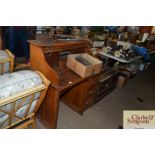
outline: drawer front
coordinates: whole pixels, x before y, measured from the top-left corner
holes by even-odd
[[[96,77],[93,77],[88,80],[87,87],[87,91],[88,93],[92,92],[93,89],[95,92],[98,84],[99,76],[94,76]]]
[[[112,81],[116,86],[116,82],[118,78],[118,74],[116,74],[112,79]]]
[[[89,107],[93,104],[93,102],[96,92],[96,88],[92,89],[89,89],[85,97],[84,109],[88,108]]]
[[[86,96],[85,101],[84,109],[86,109],[92,105],[93,103],[96,92],[97,84],[95,85],[90,86],[92,87],[88,87],[91,89],[88,89]]]
[[[94,100],[94,104],[95,103],[102,99],[103,98],[115,89],[115,86],[110,86],[112,87],[109,87],[106,91],[98,93],[98,95],[97,93]]]
[[[107,80],[100,84],[99,85],[99,91],[105,90],[105,89],[109,88],[112,83],[112,79],[111,78]]]
[[[93,105],[94,98],[94,94],[93,96],[90,95],[89,97],[87,96],[84,107],[84,109],[86,109],[92,105]]]
[[[102,79],[100,80],[98,86],[97,85],[97,90],[96,92],[94,101],[95,103],[100,100],[105,96],[115,89],[116,85],[116,80],[117,82],[118,76],[119,74],[117,73],[115,74],[114,75],[110,77],[105,79],[106,80]]]
[[[92,78],[91,77],[90,82],[92,84],[96,84],[99,80],[100,77],[98,76],[96,76]]]
[[[90,80],[89,81],[87,84],[87,92],[85,98],[84,109],[86,109],[92,105],[93,103],[97,88],[98,81],[97,80],[98,78],[93,79],[93,78]]]
[[[96,92],[97,87],[97,83],[93,85],[89,85],[87,89],[87,94],[92,94]]]

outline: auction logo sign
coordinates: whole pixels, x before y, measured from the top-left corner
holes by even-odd
[[[123,111],[123,128],[128,129],[155,129],[155,111]]]

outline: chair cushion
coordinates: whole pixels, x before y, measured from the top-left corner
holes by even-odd
[[[39,75],[35,72],[27,70],[23,70],[25,71],[20,71],[9,74],[5,74],[1,76],[0,77],[0,99],[11,96],[18,93],[32,88],[43,83]],[[41,92],[36,92],[31,105],[30,108],[29,106],[30,100],[31,102],[32,95],[27,96],[23,101],[23,98],[19,99],[15,102],[14,109],[14,110],[16,109],[17,110],[13,112],[15,112],[12,119],[12,123],[19,121],[19,118],[23,119],[24,118],[27,111],[28,106],[29,108],[28,115],[29,114],[33,113],[35,108],[37,104],[37,102],[41,94]],[[10,113],[12,110],[12,103],[9,103],[5,105],[0,105],[0,128],[4,128],[9,125],[10,115],[11,117]]]
[[[8,56],[7,52],[4,51],[6,50],[0,50],[0,61],[5,60],[9,58],[9,54]],[[9,66],[10,68],[9,63],[10,62],[5,62],[4,65],[4,73],[8,73],[9,71]],[[2,69],[2,65],[0,63],[0,73],[1,75],[1,70],[2,70],[1,67]]]
[[[12,123],[11,124],[16,122],[19,121],[19,117],[20,119],[24,119],[25,115],[27,111],[28,106],[29,108],[30,98],[33,96],[31,95],[26,98],[25,102],[21,102],[22,99],[17,100],[15,104],[15,109],[13,110],[17,109],[14,114],[12,119]],[[12,103],[9,103],[9,104],[1,106],[0,107],[0,128],[4,128],[9,125],[9,121],[10,117],[11,117],[9,113],[12,111]],[[33,100],[28,112],[28,116],[29,115],[33,113],[35,108],[36,108],[37,102],[40,96],[40,92],[39,92],[35,93],[35,95],[34,100]]]
[[[9,74],[0,75],[0,99],[11,96],[18,93],[32,88],[36,86],[41,84],[42,82],[41,78],[40,77],[36,72],[28,70],[22,70],[24,71],[20,71]]]
[[[9,54],[8,56],[7,52],[4,51],[6,50],[0,50],[0,60],[5,60],[9,58]]]

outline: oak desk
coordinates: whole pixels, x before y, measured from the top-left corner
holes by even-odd
[[[76,74],[66,67],[66,56],[61,56],[64,52],[68,51],[71,53],[90,53],[89,46],[88,48],[89,42],[86,40],[71,40],[67,41],[53,40],[47,40],[39,41],[35,40],[31,40],[27,42],[31,43],[30,44],[30,57],[31,65],[32,69],[37,70],[43,73],[51,82],[51,84],[48,90],[47,95],[39,111],[38,116],[44,125],[49,128],[56,128],[57,124],[58,115],[59,107],[59,103],[60,99],[67,105],[75,111],[81,114],[85,110],[92,105],[94,100],[97,84],[99,78],[99,74],[97,75],[86,78],[81,78]]]

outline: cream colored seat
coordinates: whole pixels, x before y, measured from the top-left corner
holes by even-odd
[[[14,68],[14,55],[8,50],[0,50],[0,75],[7,73],[9,73],[13,72]]]
[[[28,70],[24,70],[22,71],[16,72],[9,74],[0,75],[0,128],[23,128],[31,124],[32,124],[35,129],[35,116],[45,96],[50,82],[44,77],[44,75],[39,72],[36,72]]]

